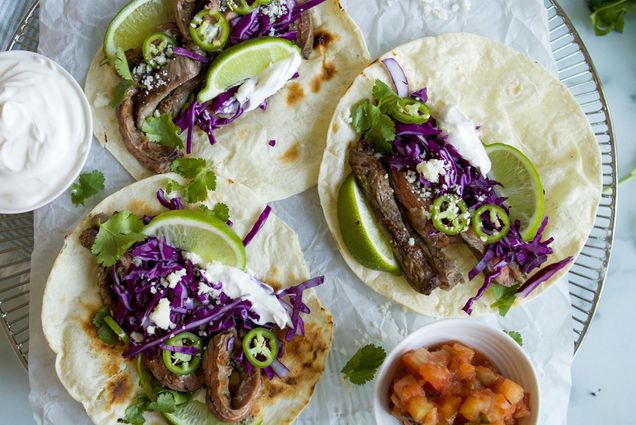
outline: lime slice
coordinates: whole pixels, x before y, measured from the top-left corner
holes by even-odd
[[[195,210],[177,210],[163,213],[154,218],[144,229],[145,234],[164,239],[170,245],[195,254],[199,256],[203,263],[218,262],[241,269],[245,269],[246,259],[245,249],[241,240],[226,223]]]
[[[364,266],[376,270],[386,271],[396,274],[400,274],[400,268],[394,257],[389,243],[381,231],[369,206],[358,186],[352,173],[344,182],[339,191],[337,208],[340,228],[345,244],[352,255]]]
[[[293,43],[285,39],[268,37],[246,41],[228,48],[216,57],[209,69],[205,86],[198,96],[199,102],[205,102],[214,98],[248,79],[258,75],[273,63],[280,61],[294,54],[300,54],[300,48]]]
[[[219,420],[211,413],[205,404],[195,400],[188,401],[188,403],[178,406],[173,413],[164,413],[164,415],[171,425],[226,425],[226,423]],[[259,425],[263,422],[260,420],[256,420],[249,425]]]
[[[510,209],[511,221],[520,220],[521,224],[520,232],[523,239],[529,241],[534,237],[544,217],[544,194],[540,177],[533,163],[519,150],[509,145],[503,144],[492,144],[485,147],[492,164],[492,168],[488,176],[502,184],[504,188],[498,188],[503,196],[507,198],[506,202]]]
[[[139,48],[147,37],[157,31],[157,27],[174,19],[173,4],[173,0],[133,0],[121,10],[113,19],[109,25],[104,38],[103,45],[104,55],[108,58],[113,58],[118,48],[122,48],[124,51],[131,48]]]

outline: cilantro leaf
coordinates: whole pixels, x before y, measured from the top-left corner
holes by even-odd
[[[590,0],[589,3],[590,10],[593,12],[590,17],[596,35],[601,36],[605,35],[614,30],[620,33],[624,30],[624,17],[627,12],[636,12],[636,0]]]
[[[97,333],[98,338],[105,343],[109,345],[113,346],[117,344],[119,340],[117,336],[107,324],[105,323],[104,318],[110,314],[107,308],[105,307],[97,312],[94,317],[92,321],[93,325],[96,327]]]
[[[212,210],[205,205],[201,205],[201,209],[205,214],[209,216],[214,217],[226,223],[230,219],[229,212],[229,208],[226,204],[222,203],[217,203]]]
[[[368,141],[372,143],[376,152],[387,153],[391,151],[392,147],[392,142],[395,138],[395,125],[392,119],[381,111],[377,106],[371,104],[370,101],[366,99],[357,103],[352,110],[352,124],[355,130],[364,134]]]
[[[157,395],[157,400],[150,402],[147,407],[147,410],[151,410],[156,411],[163,413],[173,413],[176,409],[176,403],[175,396],[170,392],[162,392]]]
[[[508,312],[514,303],[516,299],[516,293],[520,286],[521,285],[515,285],[511,287],[507,287],[497,284],[495,284],[491,287],[490,292],[491,290],[496,301],[490,306],[493,308],[498,308],[500,316],[505,316]]]
[[[380,80],[376,80],[372,92],[373,98],[376,100],[380,109],[384,114],[388,114],[390,109],[395,105],[400,98],[394,90],[385,83]]]
[[[373,379],[377,370],[381,365],[386,357],[386,353],[384,349],[374,345],[370,344],[361,348],[346,364],[341,371],[349,381],[357,385],[361,385],[366,383]]]
[[[158,116],[150,116],[145,119],[142,125],[142,130],[146,135],[149,141],[158,143],[171,148],[178,148],[182,149],[184,147],[183,142],[179,135],[181,132],[180,128],[174,124],[172,117],[168,113]]]
[[[122,80],[118,84],[113,91],[113,93],[110,105],[113,109],[118,107],[122,103],[127,92],[130,88],[136,85],[133,81],[127,80]]]
[[[119,423],[125,423],[133,425],[144,425],[145,419],[143,415],[146,410],[148,405],[150,401],[145,395],[140,395],[129,405],[125,412],[124,418],[117,419]]]
[[[127,58],[125,52],[122,48],[118,48],[116,52],[116,58],[115,56],[114,66],[117,73],[123,80],[134,81],[130,70]]]
[[[104,266],[112,266],[123,256],[134,243],[145,240],[147,236],[142,233],[144,226],[141,218],[126,211],[123,211],[118,213],[105,222],[100,224],[100,228],[92,248],[92,253],[97,256],[97,262]]]
[[[171,165],[171,171],[176,173],[189,180],[184,186],[173,180],[169,182],[166,189],[168,193],[175,191],[181,191],[185,201],[189,203],[194,203],[204,201],[207,197],[207,193],[216,189],[216,175],[208,166],[204,159],[194,158],[177,158]]]
[[[504,330],[504,334],[505,333],[513,339],[519,346],[523,346],[523,339],[522,335],[518,332],[516,331],[508,331]]]
[[[74,205],[83,205],[88,198],[96,194],[104,189],[105,176],[98,170],[95,170],[89,173],[84,173],[80,174],[78,182],[73,184],[71,187],[71,199]]]

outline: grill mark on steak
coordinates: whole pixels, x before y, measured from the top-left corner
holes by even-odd
[[[159,104],[157,108],[160,114],[168,114],[174,118],[178,115],[181,109],[188,99],[190,95],[203,79],[203,75],[200,75],[183,84],[175,90]]]
[[[203,381],[201,376],[195,372],[187,375],[178,375],[170,372],[164,364],[162,356],[159,351],[153,351],[153,352],[145,354],[146,365],[152,374],[159,382],[160,386],[179,392],[193,392],[201,388],[203,384]]]
[[[457,263],[445,249],[449,242],[449,238],[441,232],[436,231],[429,218],[430,202],[426,203],[415,194],[403,171],[390,170],[389,181],[405,218],[423,240],[427,258],[436,270],[445,277],[440,284],[441,289],[448,290],[457,285],[465,283],[465,279]]]
[[[349,163],[366,198],[370,203],[383,229],[389,234],[392,249],[409,283],[416,291],[428,295],[436,288],[446,283],[443,276],[436,272],[429,263],[421,240],[414,232],[410,231],[403,219],[393,195],[393,190],[385,177],[387,173],[380,162],[375,158],[372,152],[367,151],[361,143],[357,143],[349,152]]]

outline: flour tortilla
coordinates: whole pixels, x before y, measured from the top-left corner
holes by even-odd
[[[456,103],[481,129],[481,139],[485,144],[502,143],[513,145],[524,152],[536,166],[545,190],[545,213],[551,219],[543,235],[554,237],[554,253],[549,259],[549,263],[578,255],[592,228],[601,193],[601,159],[593,132],[584,114],[571,94],[552,74],[528,57],[490,39],[466,33],[454,33],[415,41],[396,48],[381,58],[395,57],[404,68],[410,83],[411,91],[427,87],[433,117],[446,104]],[[390,84],[387,72],[377,61],[362,72],[339,103],[331,124],[321,168],[318,188],[321,202],[328,225],[346,262],[361,280],[376,291],[421,314],[440,317],[463,316],[461,308],[483,283],[483,276],[449,291],[435,290],[429,297],[415,292],[403,277],[365,268],[352,257],[344,244],[337,220],[337,196],[340,186],[351,170],[348,164],[348,148],[360,139],[350,124],[350,108],[361,99],[370,97],[374,80],[380,79]],[[464,248],[456,254],[466,276],[477,260]],[[566,273],[566,268],[536,289],[528,299],[516,301],[518,305],[540,294]],[[475,304],[474,315],[493,313],[491,295]]]
[[[328,126],[337,102],[352,81],[370,62],[368,51],[360,30],[337,0],[329,0],[312,10],[315,25],[316,43],[321,40],[309,60],[304,60],[299,70],[300,77],[290,82],[280,91],[269,99],[266,112],[258,109],[244,115],[234,123],[215,132],[217,143],[211,147],[206,134],[197,129],[193,144],[193,156],[211,160],[219,173],[251,188],[266,201],[283,199],[304,191],[316,184]],[[109,105],[110,96],[119,79],[110,65],[101,65],[103,55],[100,48],[93,61],[87,76],[85,91],[92,108],[94,119],[94,131],[97,138],[137,180],[150,176],[152,172],[143,167],[127,150],[119,133],[115,111]],[[276,146],[272,147],[267,143],[276,139]]]
[[[79,234],[90,225],[91,216],[100,213],[112,214],[116,211],[128,210],[139,215],[154,215],[166,210],[156,200],[155,194],[170,178],[179,179],[177,175],[160,175],[138,182],[110,196],[95,208],[66,239],[48,280],[43,301],[42,322],[45,336],[56,356],[56,371],[62,383],[74,399],[82,403],[91,419],[98,425],[116,424],[132,401],[141,391],[134,361],[126,361],[122,356],[123,348],[111,348],[100,341],[91,322],[94,314],[102,305],[97,286],[97,264],[93,255],[79,243]],[[265,424],[290,424],[311,400],[314,389],[325,367],[332,340],[333,320],[328,311],[322,307],[313,289],[305,292],[305,300],[312,314],[305,316],[306,336],[286,344],[283,361],[291,371],[285,379],[266,380],[264,390],[254,413],[263,418]],[[257,276],[277,289],[297,284],[309,278],[308,272],[296,233],[272,213],[264,226],[247,248],[247,266]],[[217,191],[211,192],[206,202],[210,207],[221,201],[229,206],[235,232],[242,237],[248,232],[264,207],[250,190],[219,175],[217,179]],[[147,414],[147,425],[167,423],[159,414]]]

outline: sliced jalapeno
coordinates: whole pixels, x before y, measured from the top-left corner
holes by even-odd
[[[125,332],[110,315],[108,315],[104,317],[104,321],[112,331],[116,334],[120,341],[124,342],[125,344],[129,344],[129,339]]]
[[[430,111],[426,104],[415,99],[409,98],[399,98],[390,104],[387,108],[389,114],[395,119],[400,122],[408,124],[422,124],[428,121],[430,117]]]
[[[229,24],[225,16],[221,13],[212,11],[208,9],[204,9],[196,14],[189,26],[189,33],[196,44],[205,51],[210,52],[221,50],[227,42],[230,32]]]
[[[163,347],[168,347],[163,349],[162,355],[165,366],[171,372],[178,375],[187,375],[196,371],[199,367],[201,363],[202,345],[200,338],[193,334],[188,332],[184,332],[167,340]],[[197,353],[195,354],[190,354],[182,352],[181,347],[193,347],[189,349]]]
[[[144,41],[142,49],[144,60],[149,64],[153,61],[157,61],[157,57],[167,52],[169,48],[174,48],[177,44],[173,38],[163,33],[159,32],[151,35]]]
[[[497,242],[504,238],[508,233],[510,229],[510,218],[506,211],[502,208],[496,205],[491,204],[487,204],[478,208],[474,213],[472,219],[472,228],[476,235],[483,241],[488,244],[492,244]]]
[[[279,350],[279,343],[276,335],[267,329],[263,328],[254,328],[243,338],[243,351],[248,361],[254,366],[258,368],[264,368],[270,366],[277,358]]]
[[[228,0],[227,4],[230,9],[234,12],[240,15],[244,15],[250,13],[254,10],[260,5],[267,5],[271,3],[271,0]]]
[[[456,235],[464,231],[468,228],[470,216],[467,205],[458,195],[447,194],[439,197],[434,201],[431,210],[432,221],[435,228],[439,231],[447,235],[452,236]]]

